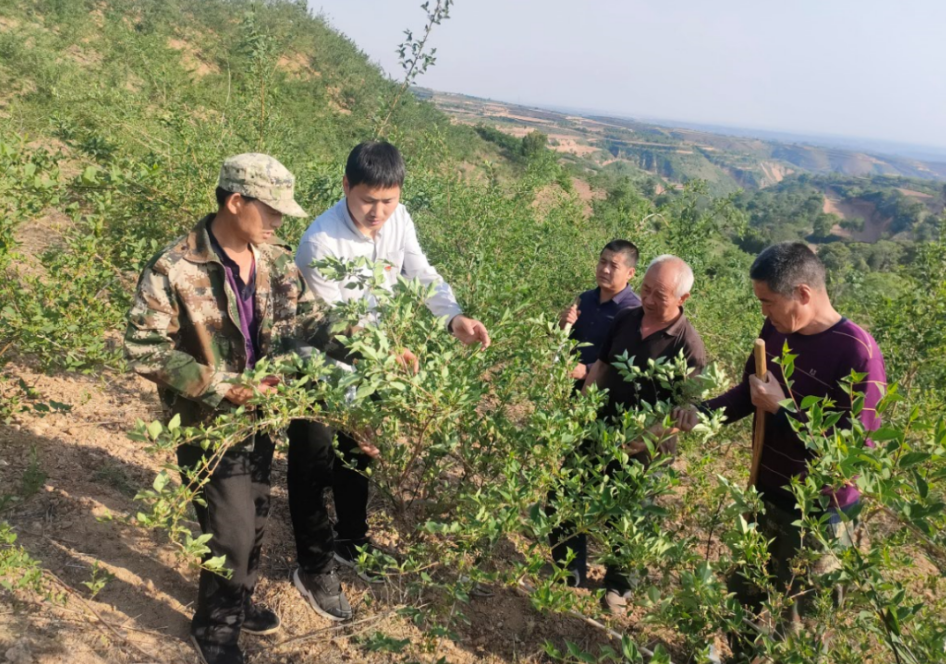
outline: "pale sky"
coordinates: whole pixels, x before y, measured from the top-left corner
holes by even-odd
[[[946,148],[946,0],[456,0],[450,18],[435,28],[430,41],[437,49],[437,61],[416,84],[435,89],[523,104],[585,108],[644,119],[675,120],[820,135],[859,137]],[[308,0],[312,9],[327,16],[331,24],[352,39],[369,57],[397,79],[403,77],[395,51],[407,27],[419,35],[426,19],[419,0]]]

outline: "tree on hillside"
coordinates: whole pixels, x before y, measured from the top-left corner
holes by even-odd
[[[821,212],[815,218],[813,224],[813,234],[816,240],[824,240],[830,237],[833,228],[840,220],[838,216],[834,214]]]
[[[521,148],[522,154],[526,159],[531,159],[540,155],[547,149],[548,143],[548,136],[540,131],[533,131],[522,138]]]

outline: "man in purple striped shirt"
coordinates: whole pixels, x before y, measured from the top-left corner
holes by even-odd
[[[767,248],[757,257],[750,270],[753,287],[766,319],[759,336],[765,342],[768,370],[764,381],[755,377],[755,360],[750,354],[740,383],[725,393],[701,405],[705,410],[723,409],[729,424],[761,410],[766,413],[764,441],[756,487],[763,496],[765,512],[758,525],[769,540],[772,570],[783,587],[798,585],[790,565],[800,546],[799,528],[792,523],[801,517],[794,496],[788,487],[793,477],[804,478],[814,454],[798,437],[789,420],[805,418],[804,413],[791,413],[779,404],[790,397],[799,405],[806,396],[829,397],[834,403],[834,409],[846,412],[837,426],[850,427],[851,396],[841,387],[853,371],[866,376],[854,389],[865,395],[864,406],[858,417],[870,432],[881,425],[875,408],[887,389],[883,355],[869,333],[834,310],[826,290],[824,265],[805,243],[784,242]],[[832,496],[828,517],[844,540],[838,510],[848,510],[859,501],[859,492],[854,485],[825,486],[825,494]],[[781,357],[784,345],[796,356],[790,391],[779,366],[770,361]],[[729,585],[745,603],[759,605],[743,577],[734,577]],[[693,410],[679,413],[680,428],[691,430],[696,418]],[[803,599],[795,602],[790,619],[794,622],[807,608]]]

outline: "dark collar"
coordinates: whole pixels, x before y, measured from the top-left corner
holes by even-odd
[[[680,316],[669,326],[652,334],[663,334],[669,336],[675,337],[683,335],[689,323],[682,307],[680,309]],[[637,312],[639,309],[639,318],[640,316],[639,327],[643,322],[644,312],[643,307],[630,310]]]
[[[634,297],[635,295],[629,284],[611,299],[617,304],[622,304],[626,301]]]
[[[601,290],[600,286],[596,286],[596,288],[591,291],[594,295],[594,303],[600,306],[609,302],[613,302],[618,305],[622,304],[627,300],[633,297],[634,293],[629,284],[627,286],[616,294],[607,302],[601,304]]]
[[[679,336],[683,334],[689,323],[682,306],[680,309],[680,315],[677,320],[664,330],[665,333],[671,336]]]

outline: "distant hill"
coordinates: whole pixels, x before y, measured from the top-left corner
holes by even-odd
[[[415,93],[422,98],[431,100],[458,123],[473,125],[483,124],[520,137],[531,131],[541,131],[549,136],[551,147],[561,153],[562,159],[593,171],[612,169],[634,170],[654,176],[670,188],[695,178],[705,180],[713,194],[730,193],[740,189],[760,189],[774,185],[791,174],[801,173],[855,176],[897,176],[930,180],[946,180],[946,162],[926,161],[904,157],[797,142],[769,140],[743,135],[727,134],[690,127],[669,127],[631,119],[600,115],[570,114],[418,88]]]
[[[747,251],[756,251],[771,243],[803,237],[813,244],[827,244],[836,242],[873,243],[890,240],[904,244],[933,240],[940,235],[944,208],[946,204],[946,185],[932,181],[886,176],[855,177],[838,175],[793,175],[773,186],[760,190],[743,192],[734,199],[735,205],[748,215],[749,231],[740,243]]]

